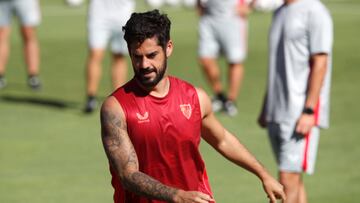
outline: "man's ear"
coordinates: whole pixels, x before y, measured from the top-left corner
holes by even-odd
[[[172,40],[170,40],[167,42],[166,49],[166,57],[167,57],[171,56],[173,49],[173,44]]]

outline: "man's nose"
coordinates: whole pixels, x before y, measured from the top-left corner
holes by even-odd
[[[141,63],[142,67],[142,68],[146,68],[150,67],[151,63],[150,64],[150,60],[145,57],[144,56]]]

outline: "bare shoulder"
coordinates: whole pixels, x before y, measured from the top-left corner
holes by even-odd
[[[200,105],[202,116],[203,118],[212,113],[211,102],[211,101],[208,95],[202,88],[196,87],[194,88],[196,89],[198,96]]]
[[[123,120],[125,119],[123,110],[121,106],[115,97],[111,96],[107,98],[106,98],[101,107],[101,111],[100,112],[101,116],[101,120],[103,120],[109,117],[116,117],[121,120]]]

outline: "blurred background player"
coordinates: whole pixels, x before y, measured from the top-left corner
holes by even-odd
[[[251,5],[254,10],[262,12],[269,12],[273,11],[282,5],[284,1],[282,0],[246,0],[247,3]]]
[[[267,127],[269,137],[278,165],[280,183],[284,185],[287,198],[286,203],[307,203],[307,197],[302,177],[302,171],[312,175],[314,170],[320,133],[320,128],[327,128],[329,123],[330,82],[331,72],[331,61],[333,38],[333,24],[328,9],[318,0],[285,0],[285,4],[275,11],[269,35],[269,65],[267,90],[262,111],[259,117],[259,123],[261,127]]]
[[[88,13],[88,39],[89,51],[86,68],[86,77],[87,81],[86,85],[87,101],[84,111],[87,113],[93,112],[97,105],[96,97],[101,76],[101,66],[107,44],[110,43],[110,47],[112,54],[112,65],[111,69],[112,83],[113,88],[115,89],[121,86],[126,81],[127,73],[127,63],[126,59],[127,53],[127,45],[123,38],[122,27],[126,22],[135,8],[135,1],[131,0],[91,0],[90,3]]]
[[[41,85],[38,75],[39,75],[40,52],[39,47],[38,40],[36,34],[36,28],[40,23],[41,19],[39,3],[38,0],[0,0],[0,89],[5,87],[7,83],[5,78],[5,74],[6,66],[8,59],[10,51],[9,44],[9,38],[11,30],[11,20],[14,14],[16,15],[21,25],[20,28],[23,41],[23,46],[25,58],[25,62],[27,67],[28,80],[28,84],[32,89],[36,90],[40,89]]]
[[[199,49],[198,51],[200,64],[211,86],[212,90],[215,94],[212,101],[213,109],[216,112],[223,110],[230,116],[235,116],[238,111],[236,105],[236,101],[243,77],[244,72],[243,61],[245,60],[247,51],[247,15],[251,9],[244,1],[234,0],[206,0],[208,1],[197,0],[197,4],[200,15],[199,28]],[[223,54],[228,65],[228,86],[227,97],[226,95],[221,80],[220,69],[217,60],[221,53]]]
[[[145,0],[146,3],[152,8],[159,8],[166,5],[166,6],[177,7],[183,6],[189,8],[194,8],[197,0]]]
[[[78,7],[83,5],[84,1],[85,0],[65,0],[65,3],[70,7]]]

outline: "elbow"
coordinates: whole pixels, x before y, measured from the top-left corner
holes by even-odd
[[[120,181],[123,188],[127,190],[130,190],[130,192],[133,184],[130,183],[132,183],[131,178],[132,174],[128,174],[120,173],[119,176]]]
[[[127,171],[129,172],[124,172],[119,174],[120,181],[121,183],[124,188],[125,189],[130,191],[134,191],[134,186],[136,189],[136,185],[138,184],[135,184],[136,180],[136,178],[138,171]]]

